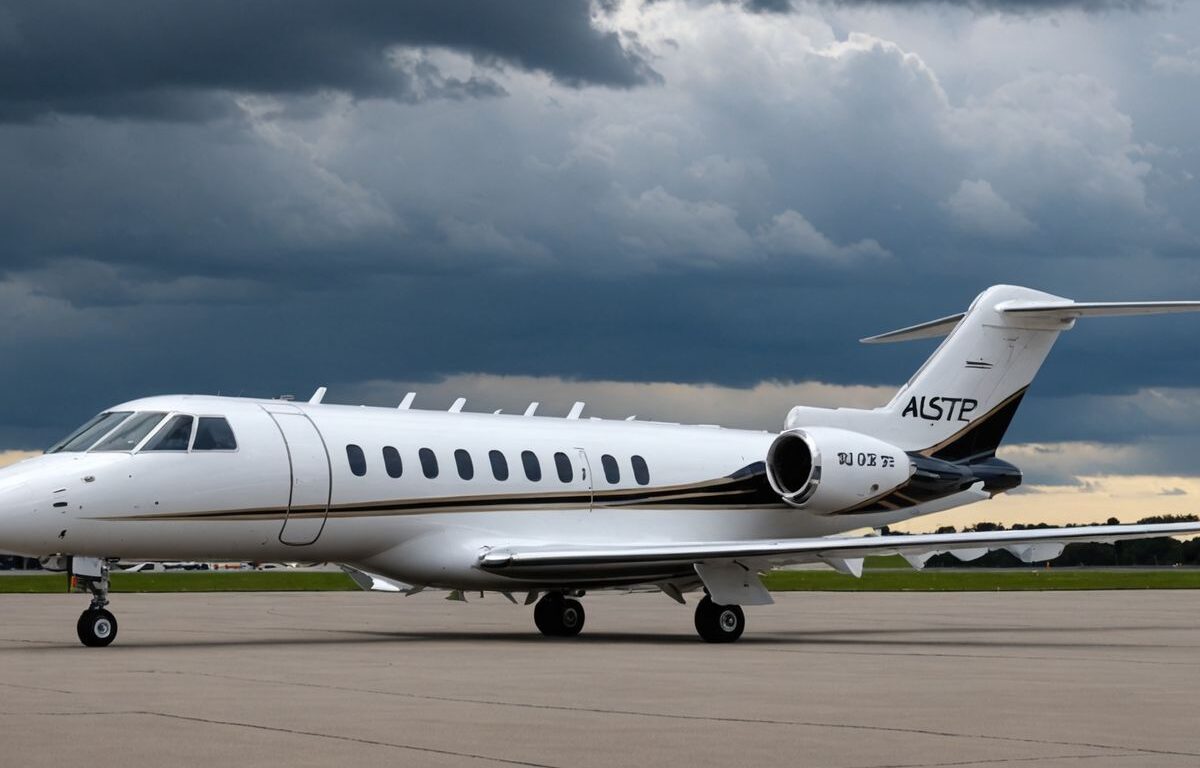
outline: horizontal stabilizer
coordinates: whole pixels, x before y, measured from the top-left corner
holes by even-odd
[[[1065,324],[1082,317],[1121,316],[1149,315],[1200,311],[1200,301],[1077,302],[1058,298],[1054,300],[1022,300],[1018,299],[1003,301],[994,306],[1003,315],[1057,321]],[[946,336],[951,333],[967,313],[953,315],[864,338],[859,341],[869,344],[898,342]]]
[[[931,321],[861,339],[860,342],[868,344],[887,343],[939,337],[949,334],[965,315],[965,313],[959,313]]]
[[[1200,301],[1154,301],[1132,302],[1050,302],[1014,300],[1000,303],[997,307],[1002,313],[1030,317],[1073,319],[1083,317],[1145,315],[1200,311]]]

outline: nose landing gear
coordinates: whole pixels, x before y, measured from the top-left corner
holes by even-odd
[[[107,610],[109,585],[109,563],[99,558],[73,557],[71,565],[71,576],[73,585],[77,588],[84,587],[93,594],[91,604],[81,615],[77,623],[77,634],[82,644],[89,647],[105,647],[112,643],[117,636],[118,626],[115,616]]]
[[[82,613],[77,623],[77,631],[79,639],[87,647],[103,647],[108,645],[116,638],[118,626],[115,618],[112,613],[105,609],[91,607]]]

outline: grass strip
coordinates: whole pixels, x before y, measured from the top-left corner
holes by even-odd
[[[981,571],[928,569],[924,571],[866,570],[860,579],[829,571],[779,571],[768,574],[763,583],[772,591],[899,591],[932,592],[1084,590],[1163,589],[1200,589],[1200,569],[1158,570],[1106,570],[1074,569],[1068,570],[1015,568],[1010,571]]]
[[[981,571],[928,569],[922,572],[908,570],[868,569],[860,579],[825,570],[777,571],[764,577],[765,586],[774,591],[911,591],[918,592],[1158,589],[1200,589],[1200,569],[1127,570],[1051,569],[1013,569],[1009,571]],[[345,591],[357,589],[351,580],[341,572],[272,571],[268,572],[233,572],[117,573],[112,576],[112,591],[120,593],[140,592]],[[43,574],[0,575],[0,593],[60,593],[66,591],[66,575]]]
[[[345,573],[328,571],[307,572],[281,571],[260,572],[250,571],[223,572],[114,573],[111,578],[111,591],[117,593],[144,592],[231,592],[256,591],[345,591],[358,589]],[[0,576],[0,593],[54,593],[67,591],[67,575],[58,573],[52,574],[9,575]]]

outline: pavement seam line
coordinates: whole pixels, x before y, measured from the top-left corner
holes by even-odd
[[[960,768],[966,766],[985,766],[990,765],[1040,762],[1050,760],[1087,760],[1105,758],[1149,757],[1149,755],[1132,753],[1128,754],[1114,754],[1110,752],[1099,754],[1067,755],[1049,755],[1029,757],[1005,758],[994,758],[975,760],[929,763],[881,764],[866,766],[861,766],[857,768]]]
[[[526,768],[562,768],[551,764],[539,763],[486,755],[405,744],[282,727],[236,721],[222,720],[148,710],[116,710],[110,711],[25,713],[41,716],[62,717],[93,716],[146,716],[200,723],[311,737],[366,745],[493,762],[508,765],[522,766]]]
[[[1189,752],[1096,743],[1050,740],[983,734],[959,733],[927,729],[845,723],[747,718],[705,715],[696,715],[642,711],[568,706],[429,695],[303,682],[283,681],[199,672],[187,672],[175,670],[130,670],[130,673],[191,675],[242,682],[291,686],[398,697],[419,700],[531,709],[696,721],[773,725],[780,725],[902,733],[933,736],[1097,749],[1159,755],[1200,757],[1200,752]]]

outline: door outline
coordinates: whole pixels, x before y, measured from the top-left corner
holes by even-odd
[[[581,447],[575,447],[574,450],[578,459],[581,478],[586,484],[586,489],[588,497],[587,507],[589,512],[594,510],[594,502],[595,494],[589,458],[585,449]]]
[[[277,536],[281,543],[288,546],[307,546],[317,542],[328,521],[328,515],[332,500],[333,477],[332,472],[332,462],[328,447],[323,435],[309,416],[299,408],[281,403],[278,410],[274,411],[264,405],[263,408],[275,424],[283,441],[288,462],[289,478],[287,509],[283,523]],[[281,415],[286,417],[295,416],[303,418],[313,430],[319,441],[325,458],[327,490],[321,523],[309,541],[289,541],[285,537],[288,531],[288,523],[292,521],[292,505],[294,498],[296,480],[293,460],[292,447],[288,440],[287,435],[277,417]]]

